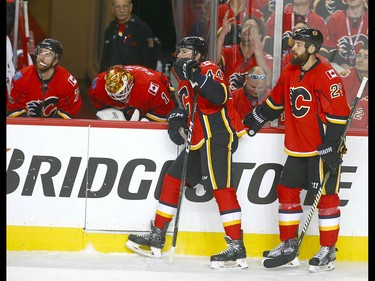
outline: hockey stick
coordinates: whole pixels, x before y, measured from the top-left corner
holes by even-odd
[[[174,258],[177,238],[179,227],[179,223],[182,198],[184,191],[185,184],[187,171],[188,158],[190,150],[192,136],[194,125],[194,120],[196,112],[197,107],[198,91],[197,86],[193,80],[194,98],[192,112],[189,126],[189,130],[186,142],[184,159],[182,172],[181,179],[180,190],[178,200],[177,208],[175,216],[175,222],[172,241],[172,244],[169,257],[169,265],[172,265],[174,262]]]
[[[322,183],[319,188],[316,196],[313,203],[312,207],[311,207],[298,240],[297,246],[292,253],[279,256],[280,257],[265,259],[263,262],[264,267],[268,268],[272,268],[284,265],[294,260],[294,259],[298,254],[302,241],[306,233],[314,213],[319,202],[323,191],[328,180],[330,175],[328,170],[325,175]],[[352,106],[348,117],[342,134],[340,140],[337,152],[340,152],[340,148],[344,142],[344,140],[355,110],[360,99],[367,82],[368,78],[364,77]]]

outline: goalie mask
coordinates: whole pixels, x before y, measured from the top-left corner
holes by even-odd
[[[193,50],[193,52],[194,58],[199,52],[201,55],[201,60],[203,60],[206,58],[208,51],[208,45],[206,41],[201,37],[193,36],[189,36],[191,37],[186,37],[184,38],[177,44],[176,49],[176,54],[178,54],[179,53],[181,48],[185,48]]]
[[[105,89],[107,93],[112,99],[123,102],[123,103],[127,103],[130,97],[130,94],[135,82],[134,75],[127,70],[124,66],[120,65],[116,65],[109,68],[105,76]]]

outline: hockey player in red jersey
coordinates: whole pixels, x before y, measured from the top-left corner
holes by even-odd
[[[355,99],[361,84],[364,77],[368,77],[368,44],[367,42],[362,45],[360,49],[356,55],[355,66],[344,71],[340,73],[344,84],[347,96],[348,103],[352,104]],[[350,124],[350,128],[361,128],[367,130],[368,128],[368,83],[363,91],[362,96],[359,102]]]
[[[107,120],[117,120],[146,121],[167,122],[167,115],[175,106],[173,98],[174,89],[169,80],[161,73],[143,66],[137,65],[117,65],[109,67],[107,71],[98,74],[93,80],[90,86],[89,97],[93,107],[97,110],[96,114],[98,119]]]
[[[285,117],[285,132],[284,149],[288,156],[283,169],[277,188],[277,195],[279,203],[278,215],[281,244],[272,250],[263,252],[264,259],[273,259],[292,252],[297,246],[298,241],[297,237],[300,219],[303,214],[300,198],[300,193],[303,188],[316,195],[326,171],[330,171],[330,176],[317,206],[319,217],[318,221],[320,236],[320,249],[316,255],[309,260],[311,272],[334,269],[334,261],[336,257],[336,244],[340,227],[339,188],[342,153],[345,153],[345,146],[338,148],[350,110],[341,78],[332,66],[328,63],[322,62],[316,55],[323,43],[323,35],[318,29],[299,29],[293,34],[292,61],[282,71],[277,83],[264,103],[251,111],[244,119],[244,124],[250,127],[249,134],[254,135],[267,121],[276,119],[284,109]],[[299,266],[299,261],[297,256],[288,266]]]
[[[59,60],[62,56],[63,50],[61,43],[54,39],[47,38],[38,44],[35,50],[34,64],[23,68],[15,74],[12,80],[10,95],[8,96],[7,107],[7,117],[34,117],[59,118],[70,119],[77,116],[81,107],[82,101],[77,81],[66,69],[58,65]]]
[[[232,171],[232,154],[236,151],[239,137],[246,134],[246,130],[233,106],[233,102],[225,85],[221,69],[213,62],[205,60],[208,50],[207,42],[202,37],[185,37],[178,43],[176,53],[177,59],[173,67],[179,78],[178,92],[183,108],[177,108],[168,115],[168,132],[171,139],[176,145],[182,145],[185,141],[181,128],[187,132],[194,105],[195,92],[192,81],[197,84],[197,105],[191,141],[190,151],[187,165],[186,186],[193,189],[200,182],[207,191],[211,192],[218,205],[228,247],[225,251],[211,257],[211,267],[215,269],[224,267],[247,268],[246,255],[241,226],[241,208],[238,202],[231,175]],[[125,246],[138,253],[154,257],[161,257],[161,250],[164,246],[167,228],[177,210],[184,160],[185,150],[183,150],[168,169],[163,180],[162,188],[154,220],[151,224],[151,230],[149,234],[143,235],[130,234]],[[149,246],[151,251],[145,250],[141,246]]]

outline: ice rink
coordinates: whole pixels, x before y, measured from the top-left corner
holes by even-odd
[[[87,250],[80,252],[57,252],[35,251],[7,251],[7,281],[99,281],[159,281],[178,280],[182,281],[203,280],[207,281],[214,280],[219,281],[223,280],[238,281],[244,280],[261,281],[307,281],[311,280],[318,281],[361,281],[368,280],[368,262],[346,262],[336,261],[336,268],[332,271],[313,273],[308,273],[308,261],[301,260],[301,266],[297,268],[281,268],[267,269],[262,266],[260,259],[248,258],[249,268],[241,270],[221,271],[210,269],[209,257],[197,257],[175,256],[173,265],[168,265],[168,252],[160,259],[153,259],[131,254],[105,254],[96,252],[92,250]]]

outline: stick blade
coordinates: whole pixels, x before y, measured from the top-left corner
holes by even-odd
[[[280,256],[275,258],[271,258],[265,259],[263,261],[263,266],[266,268],[273,268],[281,266],[287,264],[292,261],[294,260],[297,255],[298,251],[298,249],[295,249],[292,253]]]

